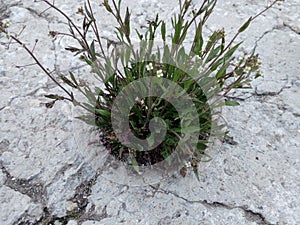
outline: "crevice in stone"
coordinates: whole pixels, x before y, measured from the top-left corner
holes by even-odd
[[[300,32],[298,31],[290,25],[284,22],[282,23],[284,24],[274,26],[273,28],[269,30],[264,32],[255,42],[255,46],[254,48],[255,50],[258,46],[260,41],[265,38],[265,36],[269,34],[270,33],[275,32],[273,31],[278,30],[280,31],[288,29],[289,30],[299,35],[300,35]]]
[[[260,41],[264,39],[264,37],[270,33],[271,33],[276,30],[280,29],[280,26],[274,26],[273,28],[264,32],[255,42],[254,50],[255,49],[258,47]]]
[[[258,93],[256,89],[255,91],[255,95],[259,97],[268,97],[266,96],[273,97],[277,96],[281,93],[277,92],[268,92]]]
[[[26,212],[22,214],[17,221],[16,221],[11,225],[35,225],[39,219],[40,218],[33,218],[32,216],[28,215],[28,213]]]
[[[294,27],[285,22],[283,22],[283,26],[287,28],[298,35],[300,35],[300,30],[295,29]]]
[[[54,225],[56,221],[57,221],[65,225],[71,220],[76,220],[80,224],[85,221],[89,220],[100,221],[108,217],[105,206],[100,214],[96,213],[93,209],[86,211],[88,204],[88,198],[92,193],[92,187],[95,185],[98,178],[102,173],[99,169],[94,176],[89,180],[84,181],[78,186],[76,188],[74,196],[69,200],[74,203],[75,203],[77,207],[71,211],[68,211],[66,216],[60,217],[51,214],[51,212],[46,208],[45,208],[43,217],[34,225]]]
[[[226,98],[227,100],[238,101],[244,102],[245,101],[248,99],[249,99],[253,96],[251,96],[244,98],[237,97],[233,96],[226,96]]]
[[[247,206],[236,206],[228,205],[224,203],[218,202],[209,202],[206,200],[202,201],[209,206],[213,207],[217,207],[224,208],[230,210],[237,209],[241,209],[244,213],[245,217],[248,221],[255,222],[260,225],[275,225],[268,221],[267,220],[261,213],[255,212],[247,208]]]
[[[32,8],[26,7],[24,8],[29,11],[31,15],[32,15],[37,18],[41,18],[45,20],[49,23],[54,19],[49,17],[52,17],[50,16],[52,15],[47,13],[46,15],[46,10],[42,12],[39,12]]]
[[[4,183],[4,185],[22,194],[26,195],[31,198],[33,202],[43,204],[41,205],[46,205],[47,199],[46,189],[45,188],[43,184],[39,183],[32,183],[29,181],[25,179],[21,179],[13,177],[0,162],[0,166],[3,173],[6,177],[6,179]]]
[[[9,17],[11,13],[11,12],[10,8],[13,7],[18,6],[22,6],[23,3],[20,1],[16,3],[10,4],[7,2],[4,3],[4,1],[0,1],[1,6],[0,11],[0,21],[6,18],[10,18]]]
[[[298,118],[299,116],[300,118],[300,114],[298,113],[293,113],[293,116]]]
[[[259,225],[277,225],[268,221],[265,217],[265,216],[260,213],[256,212],[253,211],[247,208],[247,206],[236,206],[223,203],[219,202],[210,202],[207,200],[192,201],[187,199],[186,198],[181,196],[174,192],[165,190],[161,188],[160,188],[157,190],[161,193],[168,194],[166,195],[170,194],[191,204],[200,204],[208,208],[223,208],[229,210],[238,209],[242,210],[246,219],[252,222],[256,222]],[[154,188],[155,189],[156,188],[150,185],[150,187]]]
[[[255,88],[255,94],[253,95],[260,97],[264,97],[269,96],[274,97],[280,95],[284,90],[289,89],[292,87],[287,87],[288,82],[277,92],[273,92],[269,91],[261,93],[258,93],[257,88]]]

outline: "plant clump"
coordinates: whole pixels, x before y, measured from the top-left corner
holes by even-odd
[[[29,54],[35,62],[51,80],[65,92],[65,96],[54,94],[45,95],[52,101],[45,105],[51,109],[56,102],[66,100],[86,110],[87,114],[78,118],[89,124],[99,127],[101,134],[101,140],[109,152],[119,160],[127,162],[139,173],[141,166],[151,166],[169,159],[171,155],[176,155],[169,164],[175,164],[180,173],[185,176],[187,169],[191,167],[198,177],[198,162],[207,160],[208,156],[206,152],[213,136],[226,134],[214,120],[215,111],[218,107],[239,105],[236,101],[231,101],[226,98],[231,91],[238,88],[251,88],[251,80],[261,77],[259,57],[254,51],[237,58],[237,53],[243,42],[237,42],[239,35],[245,31],[253,21],[277,3],[280,0],[275,0],[259,13],[251,17],[240,26],[232,39],[227,40],[224,29],[213,31],[208,37],[204,36],[205,25],[216,7],[217,0],[202,0],[202,4],[198,8],[193,5],[191,0],[179,0],[180,11],[171,18],[170,28],[168,21],[161,20],[157,14],[153,20],[147,21],[146,32],[132,29],[130,8],[122,12],[122,0],[105,0],[101,5],[118,23],[115,33],[117,41],[102,39],[90,0],[77,10],[78,14],[82,15],[82,28],[78,27],[74,21],[54,4],[47,0],[41,0],[51,9],[64,16],[69,26],[69,31],[50,31],[49,36],[53,38],[60,36],[65,36],[76,41],[78,45],[65,47],[68,51],[90,66],[92,72],[99,81],[99,87],[92,89],[86,81],[78,80],[76,75],[71,72],[67,75],[58,76],[48,71],[40,62],[32,50],[23,43],[18,34],[9,33],[8,23],[0,23],[0,30],[10,41],[7,46],[14,42],[20,44]],[[80,93],[87,98],[85,102],[75,99],[73,91]],[[187,34],[194,36],[191,44],[187,45]],[[132,37],[137,37],[138,43],[134,42]],[[72,92],[66,87],[72,87]],[[226,100],[221,101],[220,96]]]

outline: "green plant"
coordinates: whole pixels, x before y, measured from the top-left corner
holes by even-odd
[[[115,34],[119,42],[107,41],[108,49],[104,48],[104,43],[96,21],[90,0],[76,12],[82,14],[82,25],[81,30],[71,18],[49,1],[41,0],[64,17],[69,25],[69,32],[50,31],[49,35],[54,38],[61,35],[69,37],[77,41],[78,46],[70,46],[65,48],[90,66],[97,79],[104,85],[104,89],[97,87],[93,91],[85,81],[79,81],[71,71],[68,75],[57,77],[48,71],[40,62],[35,55],[20,39],[18,35],[9,33],[8,23],[0,23],[0,30],[9,39],[21,45],[30,55],[38,66],[65,92],[66,96],[51,94],[45,96],[53,100],[45,105],[50,108],[58,101],[66,100],[71,102],[76,106],[83,108],[89,113],[78,118],[89,124],[94,125],[100,128],[102,141],[112,155],[121,160],[130,162],[134,169],[139,173],[141,165],[153,165],[162,161],[167,161],[173,153],[177,154],[176,160],[171,162],[185,175],[187,167],[191,167],[198,178],[198,162],[207,159],[206,151],[211,136],[225,134],[213,119],[215,109],[224,106],[237,106],[237,102],[225,99],[229,92],[237,88],[250,88],[252,80],[261,76],[259,56],[253,52],[238,59],[235,54],[243,42],[235,43],[238,36],[247,29],[252,22],[267,10],[281,0],[275,0],[260,13],[248,19],[238,30],[232,39],[227,42],[225,30],[216,30],[205,39],[203,30],[216,5],[217,0],[203,0],[201,6],[197,9],[193,8],[191,0],[179,0],[180,12],[172,17],[172,28],[169,28],[167,22],[159,19],[158,14],[153,21],[147,21],[147,30],[144,34],[137,30],[132,31],[130,11],[128,7],[122,17],[121,0],[105,0],[100,6],[105,8],[118,23]],[[87,101],[81,102],[75,98],[73,93],[67,89],[66,85],[85,96]],[[186,40],[187,34],[192,32],[194,36],[191,46],[187,47]],[[135,44],[132,38],[135,34],[140,41]],[[88,34],[92,33],[94,37],[90,38]],[[225,101],[220,100],[220,96],[224,97]],[[164,135],[164,140],[159,139]]]

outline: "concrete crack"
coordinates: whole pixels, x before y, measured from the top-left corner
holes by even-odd
[[[300,30],[295,29],[294,27],[290,25],[285,22],[283,22],[283,26],[287,28],[298,35],[300,35]]]
[[[90,220],[100,221],[108,217],[106,209],[106,207],[104,207],[101,213],[101,214],[96,213],[93,209],[86,212],[86,209],[88,205],[88,198],[91,194],[92,192],[92,188],[95,184],[98,178],[102,173],[102,171],[98,170],[94,176],[89,180],[84,181],[80,185],[76,187],[75,193],[74,196],[68,201],[71,201],[77,205],[77,207],[71,211],[68,211],[66,216],[60,217],[51,214],[51,212],[46,208],[45,207],[43,215],[41,218],[37,223],[34,224],[39,225],[44,225],[53,224],[57,221],[62,223],[66,225],[68,221],[72,220],[76,220],[80,224],[85,221]]]
[[[3,173],[6,177],[4,184],[6,186],[29,197],[34,201],[32,202],[43,204],[41,205],[46,205],[47,199],[46,191],[44,185],[39,183],[31,183],[30,181],[23,179],[19,179],[12,176],[0,162],[0,166]]]
[[[268,221],[267,220],[264,215],[260,214],[262,213],[255,212],[247,208],[247,206],[236,206],[228,205],[224,203],[218,202],[208,202],[207,200],[203,200],[204,204],[205,204],[212,207],[219,207],[224,208],[230,210],[237,209],[241,209],[244,213],[246,219],[252,222],[255,222],[260,225],[276,225]]]
[[[277,225],[268,221],[265,217],[265,216],[260,213],[252,211],[246,206],[236,206],[223,203],[219,202],[210,202],[207,200],[203,200],[193,201],[189,200],[186,198],[181,196],[174,192],[165,190],[161,188],[157,189],[156,187],[150,185],[150,187],[161,193],[168,194],[166,195],[170,194],[191,204],[200,204],[208,208],[223,208],[229,210],[238,209],[242,210],[246,219],[252,222],[256,222],[259,225]]]
[[[255,46],[254,49],[256,49],[259,43],[263,38],[264,40],[264,37],[270,33],[274,32],[276,30],[285,30],[286,28],[295,33],[299,35],[300,35],[300,31],[295,29],[295,28],[288,24],[284,22],[282,23],[284,24],[274,26],[273,28],[269,30],[264,32],[255,42]]]
[[[10,18],[9,17],[11,13],[11,12],[10,8],[13,7],[17,6],[21,6],[24,4],[21,1],[16,3],[11,4],[7,4],[7,2],[4,3],[4,1],[1,1],[0,4],[1,4],[0,13],[0,21],[6,18]]]
[[[257,88],[256,86],[254,93],[255,91],[255,94],[254,95],[259,97],[270,96],[272,97],[280,95],[284,90],[289,89],[292,87],[288,86],[288,75],[286,79],[285,78],[286,82],[281,89],[277,92],[270,92],[270,91],[268,92],[258,93]]]
[[[277,29],[280,29],[278,28],[280,27],[277,26],[273,27],[273,28],[269,30],[264,32],[255,42],[254,49],[256,49],[260,41],[268,34],[272,32]]]

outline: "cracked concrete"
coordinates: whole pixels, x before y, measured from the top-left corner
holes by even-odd
[[[73,118],[80,112],[67,103],[59,103],[52,109],[46,109],[43,104],[47,101],[43,96],[50,93],[60,93],[57,87],[36,67],[15,68],[19,65],[26,65],[33,63],[20,46],[12,45],[9,51],[0,46],[0,85],[1,89],[0,106],[0,201],[0,224],[8,225],[65,224],[71,225],[148,224],[210,224],[226,225],[239,224],[296,225],[300,224],[300,100],[300,54],[300,4],[298,0],[291,0],[271,10],[255,22],[241,37],[245,44],[243,51],[251,51],[254,45],[262,60],[264,78],[253,82],[253,90],[240,90],[229,98],[240,102],[241,106],[222,110],[230,132],[223,144],[211,149],[209,153],[213,158],[212,162],[200,164],[200,183],[191,172],[185,178],[175,175],[155,185],[133,186],[116,183],[109,179],[111,170],[104,170],[108,165],[115,166],[103,156],[104,148],[99,143],[97,131]],[[69,70],[78,73],[81,78],[90,73],[88,69],[69,55],[63,48],[73,44],[67,39],[62,37],[52,41],[48,36],[48,30],[66,30],[66,22],[51,10],[43,12],[47,7],[40,2],[15,0],[9,2],[1,0],[0,19],[10,19],[16,32],[26,25],[21,37],[27,44],[33,47],[35,38],[39,40],[35,52],[46,66],[57,73],[65,73]],[[209,22],[209,29],[226,28],[229,38],[242,22],[263,7],[266,1],[254,0],[244,0],[237,2],[230,0],[219,2],[214,15]],[[130,1],[125,3],[132,7],[133,26],[143,28],[144,21],[153,18],[156,13],[160,13],[163,18],[169,18],[170,13],[176,11],[176,1],[142,0],[138,2]],[[115,24],[101,8],[96,14],[104,38],[111,36]],[[81,18],[75,12],[83,1],[73,1],[63,0],[55,3],[76,21]],[[202,3],[195,0],[194,4]]]

